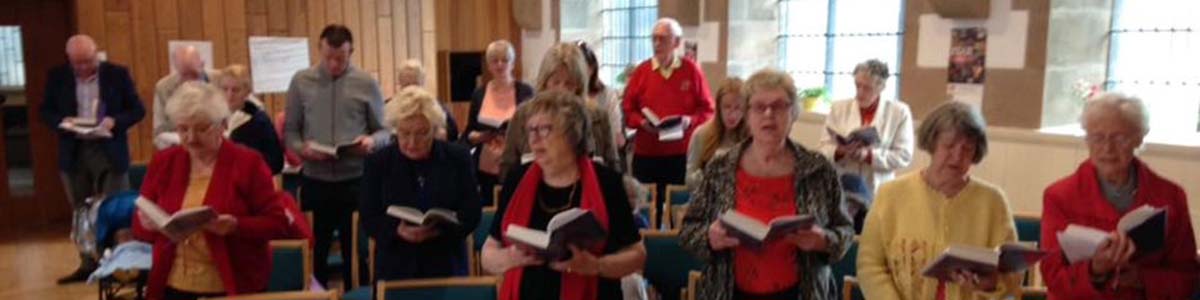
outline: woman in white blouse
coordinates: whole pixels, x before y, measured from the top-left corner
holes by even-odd
[[[889,73],[888,66],[879,60],[871,59],[857,65],[853,72],[856,89],[856,98],[837,101],[832,105],[830,114],[826,117],[826,126],[821,139],[821,152],[833,161],[840,172],[860,175],[874,192],[881,184],[892,179],[895,171],[906,167],[911,163],[913,155],[913,122],[909,107],[904,103],[897,100],[882,100],[881,93],[885,88]],[[878,143],[865,143],[859,142],[839,143],[834,133],[845,136],[855,131],[873,126],[878,135]],[[857,203],[850,201],[850,212],[859,223],[871,203]]]

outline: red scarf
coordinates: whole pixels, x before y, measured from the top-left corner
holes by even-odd
[[[535,204],[539,184],[542,179],[543,171],[538,164],[534,163],[525,174],[518,185],[509,203],[505,214],[501,220],[502,230],[506,230],[511,223],[528,227]],[[605,230],[609,229],[607,210],[600,189],[596,174],[591,161],[585,158],[579,158],[577,162],[583,190],[582,199],[579,207],[590,211]],[[562,272],[560,294],[560,299],[569,300],[587,300],[596,299],[598,292],[597,277]],[[525,267],[518,267],[506,271],[500,292],[500,300],[515,300],[520,298],[520,287]],[[591,253],[600,254],[604,246],[603,243],[591,249]],[[506,241],[505,246],[512,244]]]

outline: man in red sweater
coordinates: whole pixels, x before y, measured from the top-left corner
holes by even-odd
[[[626,120],[626,126],[639,129],[634,141],[633,174],[641,182],[658,184],[658,195],[664,195],[665,184],[684,184],[687,146],[695,128],[709,120],[714,112],[713,103],[704,74],[695,61],[681,58],[674,53],[681,43],[682,28],[676,20],[664,17],[656,23],[652,33],[654,56],[638,65],[630,77],[624,95],[622,107]],[[642,114],[645,107],[664,120],[679,118],[684,130],[682,139],[660,139],[658,129]]]

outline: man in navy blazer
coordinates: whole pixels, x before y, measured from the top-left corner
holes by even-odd
[[[68,40],[66,50],[69,63],[55,68],[49,72],[44,99],[40,108],[41,118],[46,125],[57,130],[59,144],[59,167],[68,198],[74,210],[72,238],[80,252],[81,264],[75,272],[58,280],[60,284],[84,280],[97,266],[94,243],[88,242],[86,221],[87,198],[129,189],[127,173],[130,163],[130,154],[125,131],[144,118],[145,110],[136,92],[130,73],[125,67],[98,61],[95,40],[85,35],[75,35]],[[68,130],[63,127],[75,127],[81,131]]]

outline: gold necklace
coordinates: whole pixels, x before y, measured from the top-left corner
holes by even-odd
[[[574,196],[578,186],[578,182],[572,184],[571,191],[568,196],[567,202],[563,205],[559,207],[554,208],[548,207],[545,203],[541,194],[539,193],[536,200],[538,203],[539,207],[542,211],[552,215],[570,208],[574,200]]]

